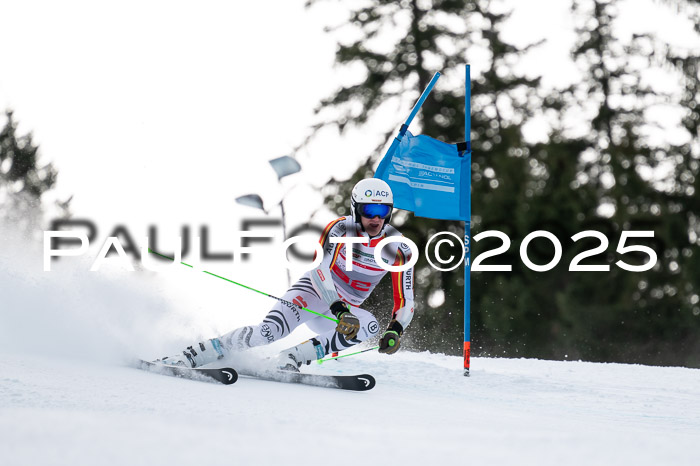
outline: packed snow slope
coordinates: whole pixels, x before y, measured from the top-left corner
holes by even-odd
[[[375,375],[378,385],[370,392],[353,392],[264,381],[242,377],[232,386],[173,378],[141,371],[125,366],[37,356],[4,354],[0,359],[0,456],[2,465],[161,465],[224,464],[238,465],[375,464],[417,465],[431,464],[546,465],[700,465],[700,370],[609,364],[475,358],[471,378],[461,376],[460,358],[434,354],[402,352],[392,356],[369,353],[341,361],[308,367],[312,372],[343,373],[367,372]]]
[[[26,246],[9,247],[6,238],[0,244],[0,466],[75,465],[135,466],[140,465],[347,465],[370,464],[397,466],[426,465],[700,465],[700,370],[613,364],[474,358],[471,378],[463,377],[460,357],[403,351],[391,356],[369,352],[338,361],[304,367],[306,371],[333,373],[371,373],[378,385],[369,392],[352,392],[242,378],[232,386],[173,378],[137,370],[126,364],[131,357],[153,358],[172,354],[204,337],[217,335],[241,325],[259,322],[271,305],[269,299],[245,292],[182,267],[184,276],[155,276],[143,273],[88,272],[89,264],[63,260],[50,272],[42,272],[41,253]],[[287,339],[244,357],[264,356],[301,341],[310,334],[299,328]],[[270,278],[243,275],[251,286],[270,291]],[[163,284],[179,279],[181,292]]]

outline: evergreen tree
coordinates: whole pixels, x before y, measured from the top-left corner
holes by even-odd
[[[700,319],[700,198],[700,116],[700,57],[697,51],[690,48],[676,50],[668,46],[664,51],[665,58],[681,75],[681,89],[679,103],[682,110],[681,126],[688,136],[684,143],[669,145],[668,152],[674,155],[675,166],[671,176],[674,181],[671,188],[665,195],[667,207],[676,220],[680,220],[682,227],[677,229],[675,249],[670,252],[671,259],[669,266],[679,282],[677,288],[684,315],[692,314],[696,330]],[[685,338],[685,350],[694,366],[700,366],[700,341],[697,330]],[[696,2],[686,2],[683,10],[693,22],[696,33],[700,34],[700,4]]]
[[[33,142],[31,133],[21,136],[17,134],[17,125],[13,117],[13,111],[6,111],[7,122],[0,132],[0,218],[4,225],[10,225],[19,231],[28,234],[38,228],[42,216],[41,198],[44,193],[54,187],[58,173],[50,163],[42,166],[38,166],[39,156],[38,147]]]
[[[559,120],[580,119],[582,114],[591,114],[587,130],[574,134],[563,129],[533,155],[552,170],[552,156],[557,146],[562,146],[579,167],[562,178],[547,187],[553,190],[548,198],[537,202],[542,211],[555,204],[557,211],[548,213],[571,221],[558,237],[565,239],[575,232],[591,229],[603,232],[611,242],[606,253],[587,262],[611,264],[610,272],[586,272],[564,275],[559,283],[550,283],[555,297],[550,318],[553,324],[550,349],[541,353],[548,357],[580,357],[591,360],[698,365],[697,342],[700,331],[700,319],[692,315],[692,302],[697,294],[697,282],[684,277],[683,270],[692,270],[694,255],[690,237],[693,219],[693,191],[673,177],[660,178],[663,167],[682,166],[686,181],[694,179],[692,159],[686,164],[677,164],[683,152],[697,161],[697,146],[693,157],[690,144],[676,148],[654,137],[649,111],[662,103],[689,109],[687,121],[690,142],[697,137],[697,120],[692,120],[693,106],[660,93],[644,82],[643,73],[646,69],[668,65],[668,59],[656,51],[663,49],[658,40],[648,35],[636,35],[626,43],[615,35],[616,0],[576,0],[573,7],[579,39],[572,55],[583,71],[582,81],[552,98],[562,109]],[[615,252],[622,230],[654,230],[654,240],[634,239],[629,244],[647,245],[657,253],[659,261],[653,270],[641,273],[623,270],[614,264],[618,259],[636,265],[650,259],[644,253],[629,253],[621,256]],[[559,199],[577,197],[584,201],[577,204],[579,222],[575,221]],[[594,240],[570,250],[576,253],[597,245]],[[562,263],[572,259],[565,254]],[[686,88],[693,85],[686,79]]]

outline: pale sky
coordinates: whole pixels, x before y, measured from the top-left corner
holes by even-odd
[[[386,114],[395,120],[352,133],[342,141],[330,132],[298,156],[304,172],[289,178],[282,189],[266,161],[288,153],[306,136],[313,121],[313,107],[348,77],[334,66],[335,37],[324,32],[324,27],[340,23],[345,15],[341,2],[330,1],[305,11],[302,0],[234,1],[129,1],[112,2],[76,1],[0,0],[0,43],[4,44],[0,69],[0,109],[13,108],[22,134],[32,130],[45,162],[52,161],[60,173],[56,194],[61,200],[73,194],[73,215],[97,221],[100,245],[115,225],[124,224],[135,237],[145,236],[149,224],[155,224],[166,238],[178,233],[180,225],[210,225],[214,249],[226,249],[227,231],[239,229],[239,218],[254,216],[256,212],[233,203],[236,196],[256,191],[272,206],[290,188],[286,203],[291,227],[304,222],[323,200],[313,187],[321,187],[330,177],[347,178],[387,127],[398,127],[407,115]],[[502,1],[503,6],[516,9],[503,38],[523,44],[546,38],[548,43],[519,66],[531,74],[543,74],[545,86],[558,86],[577,79],[578,71],[566,58],[575,38],[568,3],[554,0]],[[636,0],[621,4],[621,34],[653,30],[666,40],[682,45],[694,39],[689,21],[679,21],[668,9],[650,0]],[[275,266],[273,271],[262,269],[268,283],[273,282],[278,290],[286,284],[286,273]],[[323,210],[313,220],[322,224],[333,218]],[[473,75],[481,74],[478,54],[471,63]],[[410,109],[416,96],[408,96],[402,105]]]

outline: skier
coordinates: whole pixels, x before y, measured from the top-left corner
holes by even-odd
[[[297,306],[277,302],[259,325],[241,327],[226,334],[188,347],[181,354],[161,359],[159,363],[192,367],[198,367],[226,357],[229,353],[271,343],[286,337],[299,325],[305,324],[319,335],[281,352],[274,360],[275,368],[296,371],[303,365],[322,358],[327,354],[343,350],[377,335],[380,329],[376,318],[369,312],[359,307],[387,272],[375,262],[374,249],[383,238],[402,235],[390,224],[393,206],[393,195],[388,184],[378,178],[360,180],[353,188],[351,198],[351,216],[341,217],[329,223],[323,231],[320,241],[323,251],[323,258],[320,266],[305,273],[283,296],[283,300]],[[379,353],[393,354],[399,349],[401,336],[413,317],[414,308],[413,291],[413,268],[400,272],[391,272],[394,303],[391,320],[379,343]],[[411,251],[403,242],[391,242],[382,248],[382,258],[389,265],[404,265],[411,259]],[[329,241],[334,237],[359,237],[367,240],[361,244],[342,244]],[[338,323],[299,309],[299,305],[321,313],[334,316]],[[347,261],[352,261],[350,271],[346,266]]]

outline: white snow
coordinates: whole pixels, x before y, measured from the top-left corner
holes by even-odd
[[[696,465],[700,459],[697,443],[700,438],[700,370],[592,363],[474,358],[471,378],[461,376],[461,358],[434,354],[402,352],[390,357],[375,352],[307,368],[315,372],[374,373],[378,385],[370,392],[352,392],[263,381],[242,377],[232,386],[179,379],[144,372],[121,365],[5,353],[0,359],[0,456],[2,465],[175,465],[196,464],[297,465],[321,462],[340,465],[364,463],[408,465],[430,464],[637,465]]]

